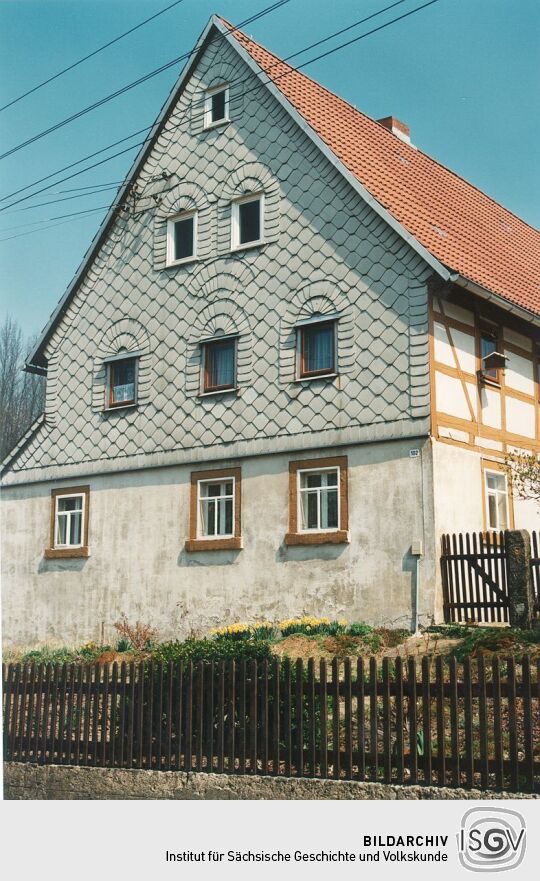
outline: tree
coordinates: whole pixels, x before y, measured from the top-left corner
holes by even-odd
[[[516,452],[507,454],[505,462],[511,476],[513,492],[518,498],[535,500],[540,503],[540,461],[536,455],[523,452]]]
[[[22,371],[26,357],[32,346],[33,340],[24,341],[21,329],[17,322],[8,314],[0,328],[0,460],[2,462],[43,410],[44,406],[45,382],[44,377]]]

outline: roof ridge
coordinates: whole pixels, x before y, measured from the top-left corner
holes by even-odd
[[[336,93],[299,69],[289,63],[233,25],[220,15],[216,16],[230,29],[230,35],[237,39],[237,33],[248,40],[273,58],[280,64],[285,65],[292,71],[312,83],[318,88],[327,93],[353,111],[373,123],[377,124],[385,136],[396,138],[393,134],[376,120]],[[506,212],[518,221],[540,235],[540,230],[508,208],[468,179],[422,149],[408,144],[404,141],[400,141],[400,145],[416,154],[420,154],[428,160],[433,162],[477,192],[496,206]],[[268,74],[255,58],[264,73],[272,80],[272,76]],[[279,79],[273,83],[279,88]]]

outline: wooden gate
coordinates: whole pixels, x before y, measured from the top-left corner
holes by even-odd
[[[509,607],[506,566],[506,551],[503,532],[494,533],[448,534],[442,535],[442,548],[441,561],[444,613],[445,622],[509,623]]]

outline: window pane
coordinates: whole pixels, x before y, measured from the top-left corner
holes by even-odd
[[[200,504],[201,526],[201,536],[211,536],[215,535],[215,523],[216,501],[213,499],[202,499]]]
[[[481,335],[481,359],[497,350],[497,340],[495,335],[488,332],[483,332]],[[497,368],[487,368],[483,367],[484,374],[492,378],[497,378]]]
[[[335,471],[327,472],[325,476],[326,478],[326,485],[329,486],[337,486],[337,470]]]
[[[219,518],[219,534],[224,535],[229,535],[233,533],[233,503],[232,499],[222,499],[219,503],[220,507]]]
[[[211,118],[212,122],[216,122],[225,118],[225,102],[226,90],[224,90],[211,95]]]
[[[57,538],[57,543],[60,545],[66,545],[67,523],[67,515],[58,515]]]
[[[174,259],[178,260],[193,256],[194,252],[194,217],[189,217],[174,222]]]
[[[322,372],[334,372],[335,367],[334,360],[334,324],[326,324],[303,328],[301,332],[302,340],[302,374]]]
[[[214,484],[207,483],[201,485],[201,495],[208,497],[216,497],[221,495],[222,484],[218,483]]]
[[[496,499],[495,495],[488,495],[488,509],[489,527],[493,529],[497,529],[497,510]]]
[[[74,496],[76,497],[60,498],[58,500],[58,512],[78,511],[82,511],[82,496]]]
[[[322,477],[321,473],[308,473],[301,475],[302,481],[302,485],[311,488],[316,487],[320,487],[322,482]]]
[[[70,514],[71,526],[71,532],[70,539],[69,543],[75,545],[81,544],[82,515],[79,511],[79,513]]]
[[[135,359],[128,360],[111,364],[111,403],[119,403],[135,400]]]
[[[235,340],[229,340],[225,342],[210,343],[206,344],[206,360],[205,383],[205,390],[210,390],[220,388],[234,388],[235,384]]]
[[[318,496],[318,491],[308,492],[310,491],[301,493],[301,503],[302,525],[302,529],[319,529],[318,516],[318,506],[317,502]]]
[[[240,244],[260,240],[260,198],[253,201],[239,204],[239,240]]]
[[[502,530],[508,528],[507,515],[507,499],[506,494],[499,493],[497,498],[498,516],[498,529]]]
[[[321,492],[321,528],[326,529],[337,528],[338,524],[337,488]]]

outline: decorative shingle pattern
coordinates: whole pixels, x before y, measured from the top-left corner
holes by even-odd
[[[465,180],[419,150],[406,144],[382,126],[325,88],[292,67],[239,31],[235,31],[231,37],[239,42],[334,153],[376,199],[441,263],[509,301],[540,315],[540,233]]]
[[[67,469],[142,467],[167,461],[201,461],[206,456],[235,456],[235,443],[249,444],[249,453],[267,453],[311,438],[312,445],[345,442],[364,427],[383,432],[389,424],[397,437],[401,425],[411,434],[429,417],[426,282],[433,270],[363,200],[250,71],[236,51],[223,38],[208,47],[142,169],[129,213],[120,214],[50,339],[46,354],[54,368],[54,423],[42,426],[13,463],[12,471],[32,471],[32,478],[66,476]],[[292,324],[316,309],[340,312],[339,378],[305,383],[292,382],[290,338]],[[93,410],[92,388],[100,358],[125,334],[131,333],[130,345],[145,349],[144,407],[104,413]],[[208,212],[207,236],[216,245],[196,262],[165,269],[155,253],[166,215],[185,198],[201,203],[204,194]],[[207,334],[232,331],[239,333],[238,393],[200,397],[200,340]],[[230,253],[230,216],[220,210],[248,182],[268,193],[268,242],[260,247]],[[225,63],[230,74],[232,100],[242,90],[242,112],[226,126],[193,134],[191,107]],[[163,200],[157,206],[153,196],[159,191]]]

